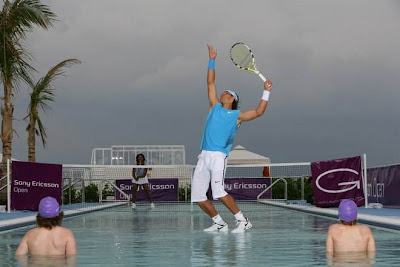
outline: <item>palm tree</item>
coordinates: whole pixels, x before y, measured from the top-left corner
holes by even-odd
[[[50,85],[56,78],[60,76],[64,76],[65,72],[64,69],[76,64],[82,63],[76,59],[68,59],[59,63],[55,66],[50,69],[47,74],[38,81],[32,88],[30,102],[28,110],[28,114],[24,119],[29,119],[29,123],[26,129],[28,133],[28,162],[36,162],[35,154],[36,144],[36,140],[35,135],[40,136],[44,147],[46,146],[46,136],[47,138],[46,130],[39,115],[40,109],[44,111],[51,109],[48,103],[54,101],[54,93],[55,89]]]
[[[13,125],[13,112],[14,108],[12,100],[13,96],[13,90],[17,89],[21,81],[31,84],[31,73],[36,70],[28,63],[31,58],[23,43],[29,33],[33,31],[36,26],[44,29],[48,29],[56,19],[56,15],[50,10],[48,6],[41,4],[39,0],[17,0],[11,1],[7,0],[3,0],[3,6],[0,12],[0,65],[1,79],[4,89],[4,96],[0,98],[4,102],[1,106],[2,123],[1,128],[1,135],[3,150],[2,166],[5,166],[7,159],[11,159],[12,151]],[[4,198],[6,194],[5,190],[0,192],[0,202],[4,202]],[[1,173],[3,177],[6,173],[6,168],[2,167]],[[1,181],[0,187],[6,183]]]

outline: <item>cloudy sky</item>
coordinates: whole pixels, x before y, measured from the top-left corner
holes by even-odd
[[[256,75],[236,69],[229,59],[229,48],[238,40],[247,43],[254,51],[258,67],[274,84],[267,111],[263,117],[242,125],[235,142],[254,152],[270,157],[274,163],[315,161],[354,156],[366,153],[369,167],[400,162],[400,52],[400,5],[398,1],[347,0],[323,1],[319,0],[287,1],[276,0],[220,1],[190,1],[86,0],[52,1],[45,1],[58,16],[59,22],[49,31],[37,31],[29,35],[27,45],[34,56],[32,64],[39,72],[34,76],[38,79],[54,65],[67,58],[78,58],[83,64],[74,66],[53,85],[57,88],[56,100],[52,105],[53,109],[42,116],[48,133],[48,146],[44,150],[38,140],[37,161],[42,162],[78,164],[89,164],[92,148],[116,145],[185,145],[188,164],[195,164],[208,105],[206,92],[207,42],[218,49],[216,86],[220,91],[232,88],[239,92],[242,109],[256,108],[262,93],[262,82]],[[13,141],[13,158],[27,161],[26,124],[25,118],[28,102],[28,89],[23,86],[15,97],[15,124],[16,134]]]

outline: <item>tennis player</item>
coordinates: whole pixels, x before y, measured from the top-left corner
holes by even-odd
[[[232,90],[225,90],[218,99],[215,83],[215,60],[217,56],[217,52],[211,45],[207,45],[208,49],[209,57],[208,73],[207,77],[208,89],[209,111],[204,128],[201,146],[201,152],[198,158],[198,162],[193,177],[191,195],[191,201],[197,203],[203,211],[211,217],[213,221],[213,225],[203,230],[207,232],[222,231],[228,231],[228,225],[221,217],[211,202],[206,196],[210,183],[213,197],[215,199],[219,199],[234,215],[237,222],[235,228],[231,233],[241,233],[252,227],[250,220],[244,216],[238,207],[234,198],[225,191],[224,186],[224,175],[227,157],[232,147],[236,132],[242,122],[249,121],[254,119],[263,115],[267,107],[268,100],[272,84],[268,79],[264,84],[264,92],[257,108],[252,110],[242,111],[238,108],[239,100],[238,94]]]
[[[136,209],[136,199],[137,191],[139,186],[142,185],[143,188],[149,200],[151,209],[155,208],[150,190],[148,177],[147,176],[148,172],[148,168],[133,168],[132,173],[133,178],[132,181],[132,209]],[[138,154],[136,157],[136,164],[139,165],[144,165],[145,163],[145,158],[143,154]]]

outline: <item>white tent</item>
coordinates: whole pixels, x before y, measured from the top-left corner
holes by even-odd
[[[270,164],[271,162],[270,158],[262,156],[258,154],[251,152],[247,150],[242,146],[238,145],[231,150],[228,157],[228,165],[232,165],[251,164]]]

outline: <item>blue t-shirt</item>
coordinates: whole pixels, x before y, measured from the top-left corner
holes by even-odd
[[[238,128],[237,122],[240,110],[232,110],[223,108],[221,103],[217,103],[210,111],[207,117],[203,133],[202,141],[200,149],[208,151],[220,151],[228,155],[232,147],[235,135]]]

